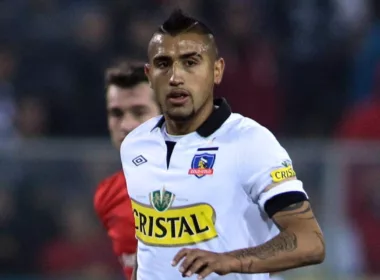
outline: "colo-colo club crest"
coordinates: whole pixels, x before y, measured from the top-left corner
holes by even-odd
[[[215,160],[216,155],[215,154],[203,153],[204,154],[199,154],[194,156],[191,164],[191,169],[190,169],[188,174],[193,175],[194,175],[198,178],[202,178],[206,175],[212,175],[213,173],[213,168]]]

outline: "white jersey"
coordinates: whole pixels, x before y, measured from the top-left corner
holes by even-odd
[[[274,196],[284,192],[295,191],[304,192],[301,181],[295,181],[291,184],[284,183],[266,192],[262,191],[273,182],[279,182],[295,175],[288,154],[269,131],[251,119],[230,112],[229,106],[223,100],[215,104],[220,106],[197,131],[179,138],[170,156],[162,128],[165,124],[161,116],[150,120],[131,132],[125,139],[121,147],[121,158],[135,217],[136,236],[138,240],[138,250],[137,257],[138,265],[137,280],[172,280],[183,279],[177,267],[171,267],[171,260],[182,247],[195,248],[216,252],[226,252],[239,249],[257,246],[271,239],[276,228],[264,210],[265,203]],[[230,274],[222,277],[212,273],[207,279],[258,280],[270,279],[269,274]],[[197,279],[195,275],[189,279]]]

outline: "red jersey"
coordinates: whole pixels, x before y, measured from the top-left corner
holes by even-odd
[[[126,183],[123,172],[121,171],[102,181],[97,188],[94,199],[94,206],[98,216],[106,229],[109,237],[111,238],[113,245],[113,249],[115,253],[119,258],[124,270],[125,276],[130,280],[135,261],[135,257],[137,245],[137,241],[135,237],[135,229],[134,218],[130,198],[127,191]]]

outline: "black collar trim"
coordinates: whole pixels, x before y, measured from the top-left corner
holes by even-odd
[[[199,135],[203,137],[208,137],[221,127],[226,120],[228,119],[231,114],[231,110],[230,107],[227,102],[224,98],[218,98],[214,99],[214,106],[218,106],[213,111],[206,121],[196,130]],[[165,121],[164,117],[161,117],[157,124],[156,124],[152,130],[152,131],[157,128],[162,128],[163,125]]]

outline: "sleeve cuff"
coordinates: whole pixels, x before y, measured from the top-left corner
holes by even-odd
[[[303,188],[303,183],[299,180],[292,180],[283,183],[273,188],[266,192],[263,192],[260,196],[258,202],[259,205],[262,210],[265,211],[265,206],[266,202],[275,196],[283,193],[292,192],[299,192],[303,193],[306,197],[307,200],[309,198]]]

